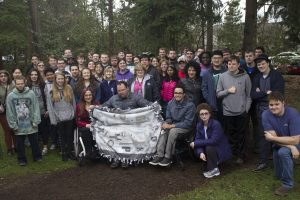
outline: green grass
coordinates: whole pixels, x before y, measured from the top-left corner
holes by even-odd
[[[52,172],[74,167],[76,166],[76,162],[72,161],[65,162],[61,161],[61,156],[60,156],[58,151],[57,150],[53,151],[49,151],[47,155],[43,157],[43,161],[41,162],[33,162],[32,156],[31,153],[31,148],[26,147],[26,155],[28,163],[25,167],[20,167],[17,162],[17,158],[16,154],[12,156],[8,156],[6,153],[6,150],[4,142],[4,138],[2,129],[0,129],[0,149],[1,153],[0,158],[0,178],[7,177],[14,177],[21,176],[29,174],[40,174]]]
[[[299,187],[300,179],[300,167],[299,164],[296,168],[294,176],[296,185],[298,184],[291,193],[286,198],[275,197],[273,193],[276,188],[280,186],[280,181],[276,180],[273,174],[273,169],[269,169],[263,172],[258,173],[252,172],[253,166],[251,166],[240,169],[235,170],[220,177],[214,178],[205,182],[202,187],[200,187],[192,191],[183,193],[177,196],[171,195],[164,199],[167,200],[231,200],[260,200],[281,199],[290,200],[300,199],[300,185]]]

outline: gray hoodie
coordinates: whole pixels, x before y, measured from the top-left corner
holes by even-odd
[[[239,68],[239,73],[235,74],[234,74],[229,71],[224,72],[220,77],[217,87],[217,97],[219,98],[223,98],[222,104],[223,106],[223,115],[228,116],[237,116],[242,114],[246,112],[250,109],[251,101],[250,95],[251,87],[251,81],[248,75],[244,70],[240,69]],[[237,87],[236,88],[236,93],[232,94],[228,92],[228,89],[233,86]]]

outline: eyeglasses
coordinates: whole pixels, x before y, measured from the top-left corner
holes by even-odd
[[[209,114],[209,112],[203,112],[205,113],[200,113],[200,116],[208,116]]]
[[[182,92],[174,92],[174,94],[179,94],[180,95],[184,93]]]

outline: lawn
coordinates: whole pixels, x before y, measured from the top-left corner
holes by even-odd
[[[210,180],[206,180],[202,177],[199,177],[199,181],[204,181],[201,187],[197,188],[192,191],[182,193],[178,195],[170,195],[164,198],[166,200],[184,200],[189,199],[193,200],[198,199],[205,200],[216,199],[220,200],[224,199],[229,200],[235,200],[244,199],[249,200],[280,199],[300,199],[300,165],[295,165],[295,187],[293,192],[287,197],[283,198],[275,197],[273,194],[274,189],[280,185],[279,181],[275,179],[272,167],[263,172],[257,173],[252,172],[254,165],[252,164],[246,164],[240,167],[236,167],[233,169],[228,169],[218,177]],[[1,144],[0,153],[0,179],[8,179],[31,174],[37,174],[50,173],[64,169],[76,167],[76,162],[71,161],[67,162],[62,162],[58,150],[49,153],[41,163],[32,162],[31,153],[29,148],[27,149],[27,153],[29,164],[25,167],[21,167],[17,165],[16,156],[7,156],[4,150],[5,148],[3,137],[2,129],[0,129],[0,146]],[[300,98],[298,86],[290,89],[286,95],[288,104],[300,110]],[[195,174],[195,176],[199,176],[199,174]]]

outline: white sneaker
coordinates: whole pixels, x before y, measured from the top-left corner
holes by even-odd
[[[214,168],[214,169],[207,172],[204,172],[203,175],[207,178],[211,178],[215,176],[219,176],[220,174],[220,172],[218,168]]]
[[[55,150],[56,149],[56,145],[54,144],[53,143],[50,147],[50,150]]]
[[[48,151],[47,147],[44,147],[42,151],[42,154],[43,156],[47,154],[48,152]]]

